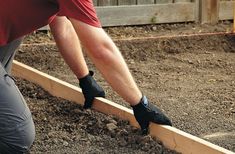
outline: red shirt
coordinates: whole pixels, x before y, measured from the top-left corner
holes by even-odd
[[[93,26],[97,27],[101,27],[91,0],[0,0],[0,46],[4,45],[14,40],[35,30],[46,25],[51,22],[56,15],[65,16],[79,20]]]

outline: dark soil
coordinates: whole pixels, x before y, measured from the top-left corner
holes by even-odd
[[[132,127],[125,121],[120,120],[114,117],[108,116],[98,112],[90,110],[83,110],[81,106],[62,99],[56,98],[50,95],[42,89],[35,85],[27,81],[18,79],[17,83],[27,102],[31,110],[36,128],[36,139],[31,149],[30,153],[134,153],[176,153],[163,147],[161,143],[155,141],[149,136],[143,136],[138,129]]]
[[[130,69],[140,88],[149,99],[163,110],[172,120],[174,126],[182,130],[207,140],[230,150],[235,151],[235,49],[235,36],[229,35],[216,35],[212,36],[202,36],[171,38],[123,41],[115,41],[123,54]],[[65,140],[68,144],[70,150],[78,150],[83,147],[84,152],[91,152],[98,149],[102,152],[138,153],[147,152],[146,149],[142,151],[138,139],[142,137],[126,123],[114,118],[118,127],[117,131],[125,129],[130,134],[126,136],[134,139],[136,143],[126,141],[127,145],[121,147],[118,143],[126,139],[117,135],[112,138],[112,132],[105,131],[107,122],[102,121],[104,116],[92,111],[81,111],[79,106],[45,95],[49,100],[30,98],[26,97],[30,104],[36,122],[38,121],[38,137],[33,147],[32,151],[42,151],[46,149],[52,153],[60,151],[66,150],[66,146],[62,146],[64,141],[63,136],[69,136],[70,141]],[[30,45],[26,46],[22,46],[15,58],[20,61],[73,84],[78,85],[78,81],[61,58],[55,45]],[[130,107],[121,98],[117,96],[103,79],[88,58],[87,60],[89,68],[95,71],[95,77],[99,83],[105,90],[107,94],[107,98],[115,102]],[[100,140],[87,137],[82,132],[88,136],[93,134],[86,130],[88,121],[96,121],[101,127],[95,126],[100,129],[102,135],[96,135]],[[72,137],[76,131],[82,138],[86,138],[84,143],[78,139],[73,142]],[[173,26],[166,30],[165,35],[168,35],[170,31],[175,34],[184,32],[178,31]],[[185,33],[189,33],[189,29],[198,26],[191,24],[184,24],[180,29],[187,27]],[[65,124],[71,125],[73,131],[69,132],[63,130]],[[85,129],[81,129],[80,125],[74,119],[78,119],[85,116],[85,120],[80,120]],[[34,42],[35,35],[26,39],[26,43]],[[110,33],[117,37],[122,35],[122,29],[118,34]],[[207,25],[209,31],[217,27]],[[227,23],[220,26],[228,27],[232,25]],[[52,137],[44,137],[51,131]],[[36,118],[46,116],[46,120],[44,123],[42,118]],[[153,142],[148,142],[147,146],[152,146]],[[133,32],[142,27],[137,28],[133,28]],[[35,92],[27,93],[33,96]],[[73,113],[78,109],[79,113]],[[108,142],[104,141],[107,136]],[[52,104],[58,101],[61,103]],[[157,148],[161,146],[157,144]]]

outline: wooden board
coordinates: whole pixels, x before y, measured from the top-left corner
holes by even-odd
[[[235,33],[235,4],[234,2],[234,7],[233,14],[234,12],[233,25],[233,33]]]
[[[131,25],[153,24],[155,23],[164,23],[181,22],[194,21],[195,19],[195,7],[194,3],[170,3],[168,4],[163,4],[143,5],[123,6],[97,7],[96,10],[98,15],[100,19],[103,26],[110,26]]]
[[[155,0],[137,0],[137,5],[148,4],[155,4]]]
[[[117,6],[118,4],[118,0],[98,0],[98,1],[97,5],[100,6]]]
[[[162,4],[169,3],[173,3],[173,0],[155,0],[156,2],[156,4]]]
[[[193,1],[195,5],[195,22],[198,23],[200,22],[200,15],[201,17],[200,12],[200,0],[193,0]]]
[[[191,0],[172,0],[175,2],[173,3],[178,3],[191,2]]]
[[[98,5],[98,0],[93,0],[93,5],[96,6]]]
[[[233,1],[222,1],[220,2],[219,15],[219,19],[222,20],[232,20],[233,18],[233,13],[235,2]]]
[[[118,5],[136,5],[137,4],[137,0],[118,0]]]
[[[199,0],[200,4],[199,2],[200,15],[199,13],[200,17],[201,24],[202,23],[210,23],[214,24],[218,23],[219,17],[219,12],[220,0]]]
[[[160,140],[164,145],[170,149],[175,150],[184,154],[234,154],[234,153],[223,148],[210,143],[197,137],[196,137],[172,127],[168,126],[164,126],[151,123],[150,128],[150,134]],[[13,75],[17,76],[30,81],[37,84],[53,95],[59,97],[81,104],[83,104],[84,100],[81,89],[75,86],[44,73],[37,70],[14,60],[13,65]],[[94,104],[92,108],[101,112],[108,114],[114,115],[122,119],[130,121],[130,124],[137,127],[138,125],[133,115],[133,111],[127,108],[115,103],[103,98],[96,98]]]
[[[50,29],[48,25],[45,26],[38,29],[39,31],[42,30],[40,31],[49,30]]]

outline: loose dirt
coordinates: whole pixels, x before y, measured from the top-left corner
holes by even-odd
[[[175,154],[175,152],[168,150],[162,146],[161,142],[156,142],[149,136],[143,136],[139,130],[130,126],[127,121],[123,121],[111,116],[108,116],[98,112],[90,110],[83,110],[81,106],[71,102],[62,99],[56,98],[50,95],[42,89],[35,85],[24,80],[16,79],[20,82],[17,82],[19,87],[23,94],[31,110],[36,128],[36,139],[29,153],[95,153],[166,153],[170,153]]]
[[[137,83],[144,94],[148,96],[149,100],[161,108],[172,120],[174,126],[182,130],[207,140],[230,150],[235,151],[235,65],[235,37],[231,35],[216,35],[212,36],[202,36],[171,38],[119,41],[115,41],[121,51]],[[81,153],[85,152],[106,153],[112,152],[135,153],[151,152],[146,150],[154,148],[153,143],[150,138],[139,136],[137,130],[130,127],[127,123],[112,117],[111,122],[114,118],[117,128],[115,135],[112,137],[113,133],[107,130],[107,124],[111,121],[103,120],[106,116],[100,115],[93,111],[82,111],[80,106],[61,100],[49,96],[40,90],[31,85],[25,84],[19,86],[25,95],[31,107],[36,123],[38,135],[37,139],[32,149],[32,152],[39,151],[43,152],[48,151],[51,153],[58,152],[64,153],[66,149],[75,149],[71,153],[82,148]],[[68,68],[62,59],[55,45],[47,45],[25,45],[20,48],[15,58],[20,61],[73,84],[78,85],[77,79]],[[114,93],[95,68],[91,61],[86,57],[87,62],[90,69],[95,71],[95,77],[98,82],[105,90],[107,94],[107,98],[115,102],[130,107],[121,98]],[[197,25],[189,24],[182,24],[182,28],[175,29],[169,26],[169,31],[165,30],[165,35],[169,35],[168,31],[174,34],[189,33],[191,28],[198,28]],[[24,41],[27,43],[34,43],[35,36],[30,36]],[[111,32],[110,35],[115,37],[122,36],[121,29],[117,35]],[[227,23],[216,26],[226,27],[230,27],[231,23]],[[127,135],[117,135],[119,131],[124,130]],[[151,148],[140,149],[146,144]],[[156,143],[156,147],[162,149],[161,144]],[[211,31],[216,27],[207,25]],[[46,37],[46,42],[50,42],[51,39]],[[43,99],[37,98],[38,92]],[[115,32],[115,28],[106,30]],[[143,144],[140,143],[139,138],[144,140]],[[134,31],[141,27],[131,29]],[[128,34],[122,34],[126,38]],[[122,147],[119,143],[125,143]],[[189,30],[183,31],[184,27]],[[154,35],[152,33],[146,36]],[[143,139],[147,138],[147,142]]]

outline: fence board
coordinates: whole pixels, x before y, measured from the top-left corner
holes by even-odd
[[[98,6],[113,6],[118,5],[118,0],[98,0]]]
[[[144,4],[155,4],[155,0],[137,0],[137,4],[139,5]]]
[[[136,5],[137,4],[137,0],[118,0],[118,5]]]
[[[174,0],[174,4],[175,3],[187,2],[191,2],[191,0]]]
[[[222,20],[229,20],[233,19],[233,13],[235,1],[222,1],[220,2],[219,15],[219,19]]]
[[[235,33],[235,2],[234,4],[233,17],[233,33]]]
[[[103,26],[109,26],[128,25],[138,25],[145,24],[164,23],[181,22],[194,21],[195,19],[195,8],[194,3],[173,3],[171,4],[139,5],[133,6],[105,7],[97,7],[96,11],[100,19]]]
[[[173,0],[156,0],[156,4],[162,4],[169,3],[173,3]]]
[[[93,5],[96,6],[98,5],[98,0],[93,0]]]
[[[193,3],[194,1],[195,7],[195,22],[197,22],[197,24],[200,20],[200,0],[192,0]]]
[[[200,17],[201,23],[211,23],[216,24],[218,22],[219,18],[219,9],[220,1],[218,0],[201,0],[199,1],[200,3]]]

